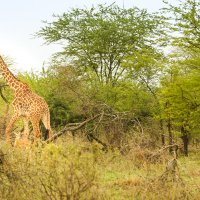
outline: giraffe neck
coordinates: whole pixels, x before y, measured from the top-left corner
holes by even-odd
[[[6,81],[6,82],[13,91],[15,92],[21,88],[23,84],[23,83],[18,80],[12,73],[8,68],[6,64],[0,55],[0,71]]]

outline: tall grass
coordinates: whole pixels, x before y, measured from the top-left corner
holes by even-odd
[[[103,152],[97,144],[92,144],[80,139],[73,140],[67,137],[59,138],[58,144],[31,146],[26,148],[20,147],[12,147],[0,142],[0,199],[11,200],[26,200],[30,199],[39,200],[47,199],[54,200],[70,199],[74,200],[83,199],[117,199],[133,199],[199,199],[200,186],[200,162],[198,161],[199,153],[195,153],[188,158],[182,157],[178,158],[178,164],[175,174],[175,178],[169,174],[166,179],[161,178],[166,170],[167,162],[173,158],[170,154],[164,153],[152,159],[152,155],[156,155],[153,150],[135,145],[134,141],[130,142],[129,146],[130,150],[127,154],[123,154],[117,149],[108,150],[108,152]]]

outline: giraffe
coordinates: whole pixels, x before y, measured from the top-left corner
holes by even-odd
[[[32,123],[34,139],[34,141],[38,138],[42,137],[41,136],[39,125],[40,120],[42,121],[47,131],[50,138],[52,134],[52,132],[50,124],[50,115],[48,106],[45,100],[32,91],[29,86],[25,83],[24,83],[14,76],[14,75],[8,68],[8,67],[1,56],[0,57],[0,71],[8,85],[14,93],[14,99],[12,103],[13,108],[14,112],[12,117],[7,125],[5,132],[6,140],[9,144],[10,142],[10,135],[12,128],[14,124],[19,118],[23,118],[24,124],[24,134],[27,135],[29,134],[29,121]]]

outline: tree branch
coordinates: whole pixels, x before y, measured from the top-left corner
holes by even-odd
[[[67,125],[60,131],[52,136],[52,137],[47,140],[46,139],[46,143],[49,143],[55,140],[62,135],[67,131],[75,131],[81,128],[87,124],[88,123],[92,121],[101,116],[102,116],[102,114],[98,114],[84,121],[78,125],[77,124],[77,123],[74,124],[78,126],[70,127],[67,126]],[[70,125],[72,125],[71,123]]]

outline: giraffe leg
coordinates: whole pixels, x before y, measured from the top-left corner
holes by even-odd
[[[34,140],[41,137],[41,134],[39,126],[39,122],[38,117],[33,117],[32,116],[31,121],[33,127],[34,141],[36,141]]]
[[[14,114],[10,120],[7,126],[5,132],[6,140],[9,144],[10,142],[10,136],[12,128],[14,124],[19,117],[18,115]]]
[[[46,133],[45,140],[51,137],[52,136],[52,132],[50,124],[50,114],[51,113],[48,112],[44,113],[44,114],[42,118],[42,121],[46,129]]]
[[[29,134],[29,120],[26,118],[23,119],[24,123],[24,128],[23,135],[28,138]]]

